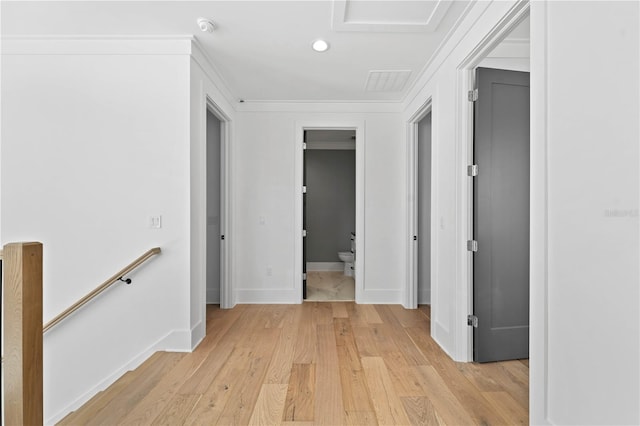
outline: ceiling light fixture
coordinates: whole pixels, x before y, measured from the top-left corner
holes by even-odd
[[[214,22],[210,19],[201,17],[197,19],[197,23],[201,31],[206,32],[212,33],[216,27]]]
[[[329,44],[325,40],[319,39],[312,43],[312,47],[314,51],[319,52],[324,52],[328,50],[329,48]]]

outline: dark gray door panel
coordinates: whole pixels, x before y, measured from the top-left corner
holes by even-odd
[[[478,320],[478,326],[474,330],[474,360],[481,362],[523,358],[528,358],[529,304],[529,73],[480,68],[476,72],[478,95],[475,107],[474,163],[478,165],[478,176],[474,178],[474,238],[478,243],[478,251],[474,253],[474,313]]]

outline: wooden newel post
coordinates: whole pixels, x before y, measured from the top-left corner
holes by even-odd
[[[41,243],[12,243],[4,246],[3,253],[3,272],[4,302],[3,317],[4,337],[5,425],[43,425],[43,335],[42,272],[43,250]]]

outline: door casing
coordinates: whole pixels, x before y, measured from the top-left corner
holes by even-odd
[[[220,122],[221,129],[220,142],[220,232],[226,238],[220,241],[220,304],[221,308],[230,308],[235,305],[232,291],[229,280],[229,272],[230,256],[228,232],[229,228],[229,163],[229,149],[230,133],[229,128],[230,120],[222,111],[208,96],[206,99],[205,118],[205,145],[206,143],[206,114],[207,110],[213,114]],[[205,189],[206,187],[206,175],[205,177]],[[206,246],[205,248],[205,259],[206,257]],[[205,201],[205,211],[206,209],[206,199]]]
[[[294,167],[295,185],[294,204],[295,208],[294,219],[294,280],[293,287],[295,291],[298,304],[303,302],[302,276],[303,248],[303,199],[302,195],[303,179],[303,142],[305,130],[355,130],[356,134],[356,258],[355,302],[360,304],[364,290],[365,268],[365,237],[364,233],[365,225],[364,205],[365,201],[364,185],[365,167],[365,146],[364,142],[365,134],[365,121],[346,121],[318,120],[316,121],[304,121],[296,122],[295,128],[296,132],[295,139],[295,162]]]

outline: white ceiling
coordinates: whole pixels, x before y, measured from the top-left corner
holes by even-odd
[[[262,1],[1,1],[1,31],[3,36],[97,35],[140,36],[195,35],[235,97],[250,101],[400,101],[469,6],[470,1],[382,0]],[[375,86],[390,88],[386,90],[366,90],[370,71],[410,71],[406,82]],[[209,17],[217,24],[213,34],[201,33],[196,23],[197,17]],[[326,53],[316,53],[310,48],[311,42],[319,38],[327,40],[331,47]]]

